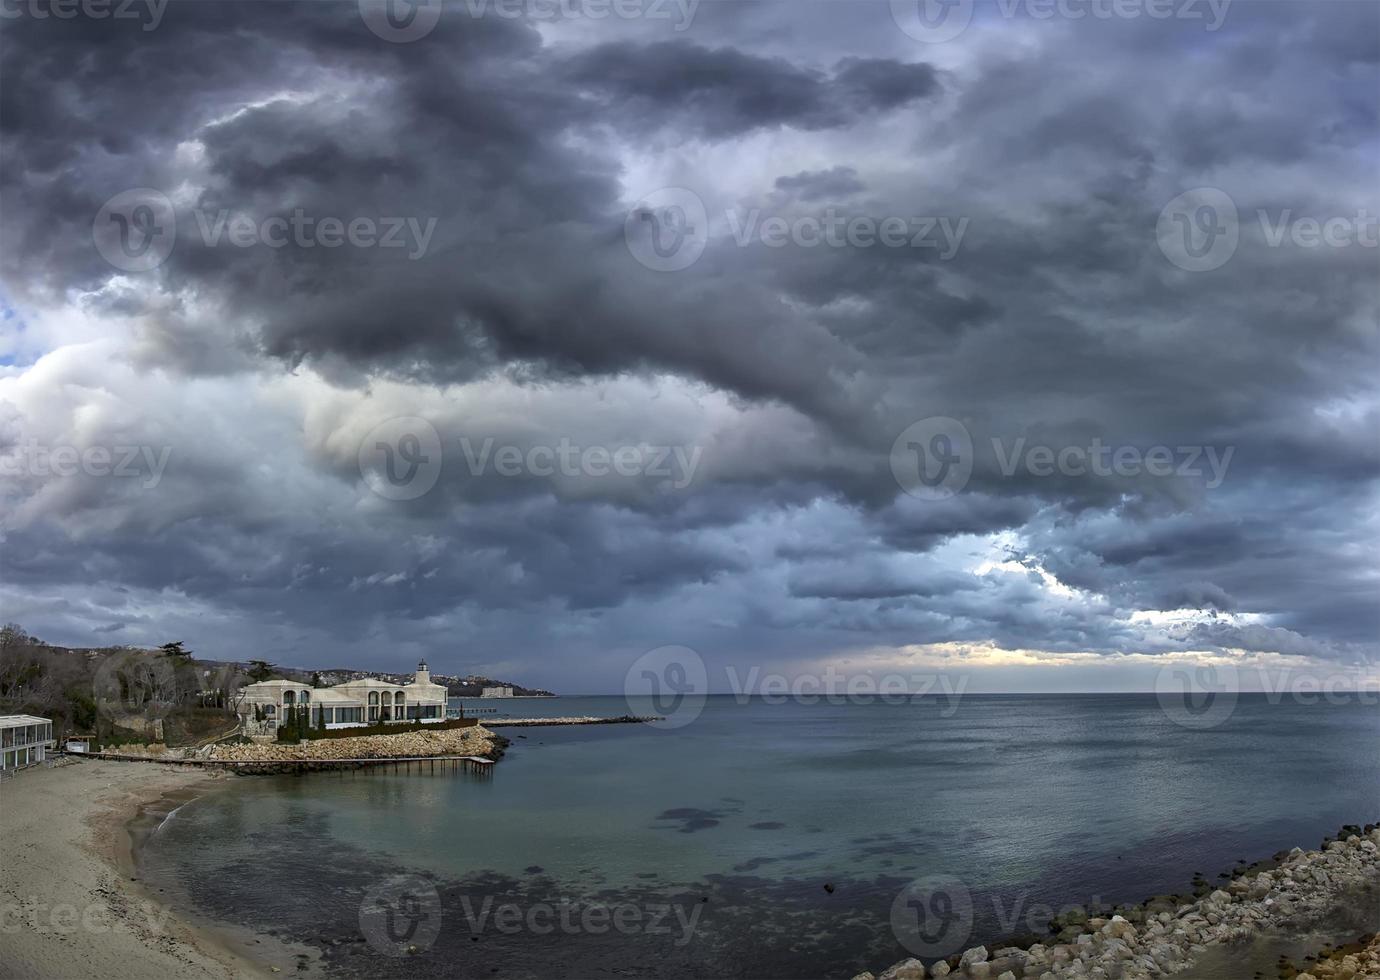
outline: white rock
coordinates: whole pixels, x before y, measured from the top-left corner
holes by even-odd
[[[879,980],[922,980],[926,975],[926,971],[922,962],[914,958],[909,958],[896,964],[884,971]]]
[[[978,946],[965,951],[962,955],[960,961],[960,966],[965,968],[974,963],[985,962],[988,958],[988,951],[985,946]]]

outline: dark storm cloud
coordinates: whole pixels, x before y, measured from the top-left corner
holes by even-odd
[[[890,599],[914,596],[948,595],[961,590],[974,590],[978,588],[971,576],[953,573],[924,577],[908,576],[884,567],[868,567],[860,563],[849,563],[835,569],[801,570],[791,575],[790,594],[799,598],[863,599]]]
[[[981,534],[1024,525],[1034,514],[1038,504],[1030,499],[1014,496],[990,496],[976,492],[961,494],[947,499],[924,501],[903,497],[879,514],[878,532],[889,547],[899,551],[926,552],[953,534]]]
[[[845,197],[862,192],[865,188],[853,167],[837,166],[823,171],[802,171],[793,175],[778,177],[773,184],[777,189],[792,194],[801,201],[808,202],[824,199],[831,200]]]
[[[0,448],[47,424],[53,440],[98,430],[174,447],[168,479],[151,492],[109,482],[20,480],[6,496],[4,583],[36,608],[130,634],[159,614],[118,593],[82,597],[93,580],[270,623],[273,643],[320,645],[387,622],[418,645],[456,628],[556,644],[538,617],[569,615],[593,638],[615,612],[628,635],[674,637],[710,625],[757,639],[813,632],[821,646],[961,640],[1040,649],[1126,651],[1205,645],[1350,658],[1374,650],[1373,578],[1356,540],[1373,524],[1375,479],[1375,248],[1270,248],[1256,212],[1346,216],[1375,203],[1377,12],[1371,5],[1256,5],[1213,36],[1194,26],[1139,23],[997,24],[1041,43],[968,47],[940,73],[891,24],[887,5],[824,5],[797,19],[768,9],[705,11],[692,39],[540,31],[516,20],[446,16],[422,41],[391,45],[370,34],[353,4],[174,3],[157,31],[118,22],[7,20],[0,41],[4,288],[17,302],[131,329],[130,379],[71,366],[25,388],[0,432]],[[355,430],[320,422],[343,391],[368,392],[385,378],[414,388],[497,381],[530,396],[590,384],[541,415],[520,400],[484,418],[474,403],[437,422],[449,452],[437,490],[402,507],[360,500]],[[691,443],[705,452],[702,477],[675,494],[651,481],[562,481],[468,475],[453,447],[460,436]],[[204,241],[200,223],[221,213],[286,218],[299,210],[316,217],[401,216],[436,223],[424,255],[353,248],[241,248]],[[966,222],[952,257],[927,248],[766,246],[722,232],[724,212],[797,222],[829,215]],[[118,281],[91,244],[91,219],[110,195],[143,185],[177,197],[178,246],[158,271]],[[623,236],[627,206],[659,179],[697,192],[715,231],[702,258],[680,273],[657,273],[634,262]],[[1237,254],[1212,273],[1181,272],[1155,246],[1159,210],[1180,191],[1203,183],[1225,188],[1242,216]],[[939,502],[900,495],[887,455],[907,424],[934,414],[961,420],[974,440],[973,473],[962,494]],[[1233,449],[1222,479],[1005,470],[1020,446],[1085,447]],[[1151,637],[1127,624],[1131,612],[1185,607],[1267,618]],[[689,389],[707,406],[688,423],[663,405],[608,394],[638,376]],[[980,539],[1004,534],[1030,573],[972,577]],[[283,416],[275,379],[292,370],[336,385]],[[1058,607],[1036,568],[1089,598]],[[606,394],[626,421],[613,426],[598,407]]]
[[[844,58],[829,73],[801,68],[782,59],[764,58],[731,48],[708,48],[686,41],[666,41],[650,44],[619,42],[597,46],[574,57],[565,66],[565,77],[599,104],[605,123],[640,133],[667,128],[713,139],[723,139],[762,128],[792,126],[810,131],[846,126],[867,113],[893,109],[939,92],[936,72],[926,63],[907,64],[888,59]]]

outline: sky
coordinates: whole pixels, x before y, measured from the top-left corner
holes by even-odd
[[[961,674],[972,690],[1150,690],[1168,663],[1377,678],[1377,572],[1380,4],[1357,2],[835,0],[454,0],[448,3],[84,0],[72,7],[5,0],[0,28],[0,614],[53,643],[154,645],[179,638],[200,656],[310,666],[483,673],[568,693],[619,691],[639,658],[668,646],[693,650],[715,691],[750,669],[785,677]]]

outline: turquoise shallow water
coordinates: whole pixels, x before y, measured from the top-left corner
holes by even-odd
[[[905,956],[915,934],[894,925],[898,899],[916,879],[954,881],[972,912],[960,938],[973,942],[1043,924],[1044,908],[1097,898],[1108,904],[1186,888],[1194,872],[1207,874],[1296,845],[1313,846],[1338,826],[1380,818],[1380,709],[1371,703],[1305,704],[1244,695],[1223,725],[1199,731],[1174,724],[1151,695],[968,696],[894,704],[770,703],[712,696],[692,724],[668,732],[644,726],[500,729],[514,744],[490,777],[381,772],[245,779],[183,808],[151,840],[143,856],[148,872],[196,910],[322,944],[332,971],[354,975],[843,977]],[[416,872],[436,889],[439,929],[411,956],[397,960],[362,939],[360,905],[381,881]],[[516,701],[501,705],[506,715],[620,715],[630,708],[622,697]],[[591,907],[626,910],[622,929],[579,918]],[[565,907],[570,920],[544,933],[546,910]],[[499,927],[486,909],[511,908],[516,928]],[[663,931],[648,927],[663,906]]]

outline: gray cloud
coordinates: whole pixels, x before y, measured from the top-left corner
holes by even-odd
[[[862,115],[894,109],[939,92],[937,73],[929,65],[882,58],[843,58],[830,71],[801,68],[781,58],[763,58],[731,47],[707,48],[688,41],[663,41],[644,45],[623,41],[596,46],[573,57],[564,67],[565,77],[597,104],[609,125],[641,132],[668,129],[720,140],[763,128],[790,126],[811,131],[847,126]]]
[[[1375,7],[1257,4],[1209,35],[1197,24],[976,22],[943,59],[896,31],[886,4],[706,9],[686,37],[670,41],[647,25],[564,33],[504,19],[444,17],[429,37],[398,46],[372,36],[351,4],[175,4],[157,31],[124,23],[16,19],[0,34],[4,324],[0,354],[0,453],[26,443],[170,448],[161,483],[7,470],[0,478],[0,612],[55,640],[117,628],[130,643],[177,634],[202,651],[236,630],[279,657],[375,656],[380,639],[423,652],[471,635],[521,680],[586,676],[560,657],[693,639],[724,655],[837,655],[855,648],[958,641],[1046,651],[1161,652],[1199,645],[1340,659],[1374,657],[1377,624],[1368,556],[1380,464],[1374,247],[1270,247],[1257,216],[1379,214],[1372,172],[1377,133]],[[703,463],[688,487],[649,477],[471,473],[459,445],[488,438],[513,447],[654,445],[698,450]],[[829,215],[966,222],[952,258],[927,248],[739,245],[721,219],[753,210],[794,223]],[[222,212],[262,219],[310,216],[435,219],[428,250],[238,246],[204,239],[203,224]],[[91,222],[106,198],[129,187],[158,187],[177,202],[177,246],[156,271],[121,277],[92,246]],[[435,424],[446,450],[436,489],[417,501],[380,500],[362,482],[356,454],[371,425],[393,415],[421,415]],[[703,257],[681,273],[658,273],[635,262],[623,237],[628,207],[659,183],[687,187],[705,202],[713,231]],[[1155,245],[1156,218],[1172,197],[1199,184],[1223,188],[1242,218],[1237,253],[1213,272],[1182,272]],[[961,420],[974,439],[973,474],[958,496],[934,502],[901,494],[888,455],[906,425],[934,414]],[[1083,447],[1232,449],[1220,487],[1201,474],[1038,473],[1002,465],[1018,446]],[[1131,617],[1187,607],[1219,617],[1175,630]],[[1028,31],[1041,43],[992,45],[987,30]],[[975,573],[1004,556],[1026,570]]]

